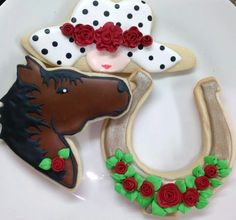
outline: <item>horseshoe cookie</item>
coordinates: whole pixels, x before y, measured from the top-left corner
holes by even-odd
[[[77,150],[70,139],[65,139],[65,136],[69,136],[81,131],[88,123],[99,119],[120,117],[128,111],[131,100],[131,95],[129,87],[125,80],[100,74],[85,74],[70,68],[59,68],[49,69],[36,59],[28,56],[26,56],[27,65],[18,65],[17,70],[17,79],[6,95],[1,99],[2,105],[0,109],[2,130],[0,136],[15,153],[38,171],[59,184],[69,189],[75,189],[79,182],[82,174],[81,169],[81,164]]]
[[[208,200],[213,194],[214,190],[222,184],[224,178],[230,174],[234,156],[234,150],[232,140],[231,133],[220,103],[218,96],[220,89],[217,81],[212,77],[200,81],[195,88],[194,93],[202,124],[203,141],[203,148],[200,158],[193,164],[183,171],[175,172],[163,172],[154,170],[142,164],[132,148],[132,127],[136,114],[150,93],[152,86],[152,81],[149,75],[139,72],[129,79],[137,85],[133,93],[133,104],[128,114],[117,120],[110,120],[105,123],[102,135],[102,145],[107,167],[110,170],[112,177],[115,181],[115,190],[123,196],[134,202],[138,203],[146,212],[156,216],[164,216],[179,212],[186,213],[193,207],[200,209],[205,208],[208,204]]]

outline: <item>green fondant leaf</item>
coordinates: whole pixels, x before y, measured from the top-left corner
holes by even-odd
[[[157,176],[147,176],[146,179],[147,181],[152,183],[154,187],[155,192],[156,191],[161,187],[162,183],[162,178]]]
[[[181,203],[178,208],[179,211],[184,214],[188,213],[191,209],[191,207],[187,207],[184,203]]]
[[[229,168],[227,169],[223,169],[219,170],[219,176],[223,178],[228,176],[230,174],[232,170],[233,169]]]
[[[211,165],[216,165],[218,161],[216,156],[212,155],[208,156],[207,155],[204,159],[206,165],[213,164]]]
[[[126,164],[131,164],[133,161],[133,156],[130,154],[124,154],[123,158],[122,158],[124,162],[128,163]]]
[[[50,158],[46,158],[44,159],[43,159],[39,165],[40,168],[46,171],[51,169],[51,166],[52,162]]]
[[[127,172],[125,174],[126,177],[131,177],[135,175],[136,171],[134,167],[133,166],[129,166]]]
[[[199,167],[194,168],[192,174],[196,177],[204,176],[205,174],[205,173],[201,165],[197,166]]]
[[[210,198],[213,194],[213,192],[209,187],[208,189],[200,191],[199,190],[200,196],[201,198],[206,199]]]
[[[139,190],[142,185],[144,180],[142,176],[136,173],[134,176],[134,177],[136,180],[138,184],[138,188]]]
[[[193,188],[195,185],[195,177],[193,176],[188,176],[186,177],[185,178],[185,182],[187,187],[189,188]]]
[[[106,167],[111,170],[111,168],[112,170],[118,161],[118,159],[114,156],[110,157],[106,162]]]
[[[179,205],[169,208],[166,208],[165,211],[169,214],[170,214],[174,213],[178,211]]]
[[[112,177],[115,181],[120,182],[126,178],[126,176],[122,174],[119,174],[115,173],[111,175],[113,176]]]
[[[229,161],[227,160],[219,160],[217,164],[217,168],[220,169],[227,169],[228,167],[228,165]]]
[[[178,187],[181,192],[182,193],[186,192],[186,185],[184,181],[182,180],[177,180],[175,183]]]
[[[150,198],[144,197],[140,194],[138,194],[137,201],[142,208],[146,208],[147,207],[152,203],[153,199],[153,197],[148,197]]]
[[[224,183],[220,180],[216,178],[212,178],[211,180],[210,178],[210,183],[212,187],[216,188],[223,184]]]
[[[152,205],[152,214],[156,216],[166,216],[167,214],[167,212],[162,208],[153,200]]]
[[[202,198],[201,197],[199,201],[196,205],[197,210],[198,209],[202,209],[206,207],[208,205],[208,201],[206,199]]]
[[[64,148],[62,149],[58,152],[58,156],[63,159],[68,159],[70,155],[70,149],[68,148]]]
[[[119,149],[118,148],[115,152],[115,155],[118,160],[121,160],[124,155],[124,153]]]
[[[137,199],[138,193],[139,192],[135,191],[133,192],[129,192],[125,194],[127,195],[125,195],[127,199],[131,201],[131,202],[135,201],[136,197]]]
[[[125,196],[127,192],[126,192],[121,183],[116,183],[115,186],[115,191],[124,196]]]

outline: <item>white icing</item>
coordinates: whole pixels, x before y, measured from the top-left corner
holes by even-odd
[[[148,35],[151,34],[152,20],[152,13],[150,8],[147,3],[143,4],[141,0],[124,0],[118,3],[111,2],[110,0],[80,0],[80,1],[74,11],[69,22],[75,25],[79,23],[92,25],[96,30],[107,22],[113,22],[115,23],[120,22],[123,30],[127,30],[132,26],[137,26],[144,35]],[[82,48],[74,43],[70,42],[68,37],[65,37],[58,26],[43,29],[33,34],[30,39],[30,43],[34,50],[41,56],[52,64],[58,66],[73,66],[81,57],[86,55],[90,51],[95,49],[97,45],[93,44]],[[153,43],[152,47],[145,47],[141,50],[137,48],[132,49],[121,47],[118,49],[126,55],[132,51],[132,55],[131,59],[141,67],[146,70],[152,73],[155,72],[161,72],[167,70],[181,60],[181,57],[174,51],[165,46],[165,50],[160,50],[161,44]],[[92,68],[96,70],[93,57],[89,56],[92,60],[89,58],[88,62]],[[111,53],[104,62],[104,64],[109,64],[109,61],[114,57]],[[123,69],[115,67],[113,71],[120,71]],[[44,29],[49,29],[51,33],[46,33]],[[33,40],[35,35],[39,38],[37,40]],[[94,21],[98,21],[98,25],[94,25]],[[171,61],[171,57],[175,57],[175,61]],[[130,20],[128,17],[129,13],[132,15]],[[55,41],[58,45],[56,46],[52,44]],[[105,12],[109,13],[109,16],[105,16]],[[153,60],[148,59],[152,56]],[[142,27],[138,26],[142,23]],[[119,65],[119,60],[116,61]],[[111,72],[111,69],[106,71]],[[115,8],[117,4],[119,7]]]

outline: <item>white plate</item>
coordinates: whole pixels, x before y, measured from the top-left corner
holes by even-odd
[[[165,74],[153,75],[155,82],[154,91],[138,116],[134,130],[134,143],[137,153],[145,163],[152,167],[167,170],[179,169],[187,165],[198,156],[201,147],[201,135],[199,119],[192,94],[193,87],[198,80],[210,75],[217,77],[223,89],[222,98],[226,111],[229,116],[233,130],[236,131],[236,54],[236,27],[234,21],[236,21],[236,9],[228,0],[148,0],[159,20],[155,24],[155,36],[159,41],[178,44],[192,49],[196,54],[198,61],[197,67],[186,74],[176,74],[165,76]],[[77,193],[78,198],[44,179],[12,153],[8,147],[2,141],[0,147],[0,189],[1,219],[8,220],[43,220],[102,219],[124,220],[133,219],[154,219],[150,217],[144,216],[138,208],[115,193],[113,189],[113,182],[106,169],[101,155],[99,138],[101,123],[95,123],[79,134],[74,137],[80,144],[79,150],[83,161],[84,171],[84,177]],[[0,97],[4,95],[13,83],[16,77],[16,65],[24,63],[25,51],[21,48],[20,39],[25,33],[62,22],[69,16],[78,0],[42,0],[38,1],[26,0],[17,1],[13,0],[8,0],[0,9]],[[210,201],[209,207],[201,211],[194,210],[180,219],[210,220],[217,219],[235,219],[236,177],[236,172],[233,173],[222,187]]]

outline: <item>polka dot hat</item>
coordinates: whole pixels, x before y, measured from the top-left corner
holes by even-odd
[[[71,17],[69,23],[74,25],[81,24],[87,24],[93,26],[95,30],[101,27],[108,22],[112,22],[120,26],[124,30],[128,30],[130,27],[135,26],[145,35],[150,35],[151,31],[153,18],[151,9],[145,1],[137,0],[124,0],[118,3],[111,2],[110,0],[80,0]],[[96,49],[96,45],[92,44],[85,47],[81,47],[74,43],[74,39],[64,36],[61,31],[60,26],[55,26],[42,29],[35,33],[30,38],[30,43],[33,49],[51,64],[58,66],[72,66],[83,56],[85,56],[88,51]],[[119,47],[118,52],[124,53],[142,68],[151,73],[164,71],[170,68],[182,59],[179,54],[163,45],[156,42],[153,42],[152,46],[146,47],[140,46],[134,49],[125,47],[123,46]]]

